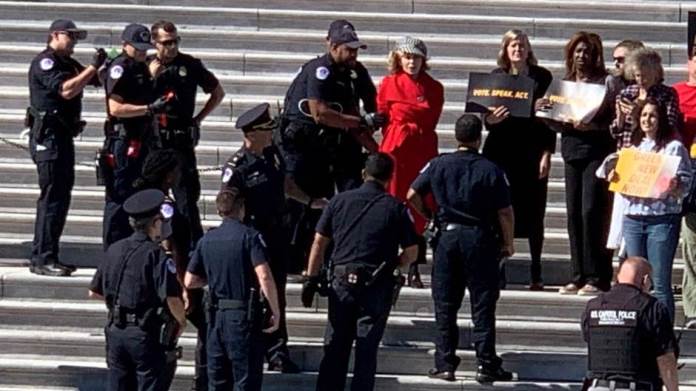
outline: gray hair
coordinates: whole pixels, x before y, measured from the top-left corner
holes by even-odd
[[[658,82],[662,82],[664,79],[664,70],[661,61],[661,57],[659,53],[653,49],[649,48],[642,48],[644,49],[639,49],[631,53],[628,58],[626,64],[626,76],[631,79],[635,79],[634,72],[636,68],[642,71],[647,71],[657,75]]]

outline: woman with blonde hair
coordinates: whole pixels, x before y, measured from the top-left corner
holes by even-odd
[[[378,112],[386,114],[390,120],[383,128],[383,138],[379,151],[387,153],[394,159],[394,173],[387,190],[392,195],[405,201],[407,192],[411,184],[425,164],[438,154],[438,138],[435,130],[441,114],[444,103],[444,90],[442,84],[434,79],[428,73],[428,53],[426,45],[422,40],[406,36],[398,42],[389,55],[389,75],[385,76],[379,87],[377,98]],[[408,285],[423,288],[416,264],[425,262],[425,241],[421,238],[418,261],[413,263],[409,272]],[[418,213],[413,213],[416,231],[422,234],[426,222]]]
[[[510,116],[508,108],[500,106],[484,117],[489,134],[483,148],[483,154],[504,170],[509,181],[515,215],[515,238],[528,238],[531,261],[531,274],[529,290],[543,290],[543,281],[541,275],[541,257],[544,235],[544,221],[551,156],[555,151],[556,135],[543,121],[535,118],[533,110],[529,118],[518,118]],[[511,30],[504,33],[498,57],[498,67],[491,73],[527,76],[535,82],[533,97],[535,104],[543,97],[552,79],[552,75],[547,69],[538,66],[527,35],[519,30]]]

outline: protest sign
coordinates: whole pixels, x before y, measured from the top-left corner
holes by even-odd
[[[640,151],[634,148],[627,148],[620,151],[617,165],[615,170],[618,177],[618,181],[610,182],[609,190],[630,196],[646,198],[664,198],[666,191],[668,190],[671,179],[675,177],[681,158],[678,156],[661,154],[653,152],[648,152]]]
[[[549,100],[552,105],[549,109],[537,110],[536,117],[547,118],[561,122],[578,122],[589,123],[601,105],[606,93],[606,87],[602,84],[582,83],[559,80],[553,80],[544,97]]]
[[[466,107],[465,111],[486,113],[494,109],[499,106],[506,106],[509,110],[511,116],[527,118],[531,116],[533,100],[534,82],[531,78],[524,76],[519,76],[504,74],[499,74],[477,73],[472,72],[469,76],[469,80]]]

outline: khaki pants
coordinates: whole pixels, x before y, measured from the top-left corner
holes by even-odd
[[[684,262],[684,272],[682,289],[683,291],[683,305],[685,316],[688,318],[696,317],[696,213],[687,213],[683,220],[681,233]]]

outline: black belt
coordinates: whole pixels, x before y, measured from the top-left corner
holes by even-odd
[[[214,304],[214,308],[218,310],[235,310],[246,309],[248,308],[248,304],[246,301],[230,299],[220,299]]]
[[[653,386],[651,383],[642,381],[636,381],[614,380],[596,379],[592,379],[592,386],[605,387],[609,388],[610,390],[617,389],[626,389],[638,391],[653,391]]]

